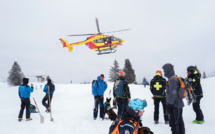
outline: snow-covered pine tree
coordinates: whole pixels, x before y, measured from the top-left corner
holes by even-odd
[[[203,79],[207,78],[206,74],[207,73],[203,72],[203,76],[202,77]]]
[[[23,77],[24,79],[24,74],[22,73],[21,68],[17,62],[15,61],[10,71],[9,70],[9,75],[7,79],[8,84],[14,86],[16,86],[21,85],[22,81]]]
[[[120,72],[119,65],[116,59],[115,58],[113,65],[110,70],[109,75],[109,81],[112,82],[116,81],[116,80],[118,76],[119,70]]]
[[[135,70],[133,69],[129,59],[126,59],[125,61],[125,65],[123,69],[123,70],[125,73],[125,79],[126,79],[128,83],[134,83],[136,80]]]

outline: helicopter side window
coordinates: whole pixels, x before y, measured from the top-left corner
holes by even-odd
[[[104,43],[104,40],[102,39],[98,39],[93,41],[95,42],[93,43]]]

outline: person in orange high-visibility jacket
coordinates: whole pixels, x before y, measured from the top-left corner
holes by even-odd
[[[147,104],[146,100],[141,100],[137,98],[134,99],[132,99],[126,107],[126,111],[124,112],[122,116],[122,120],[117,120],[113,122],[109,129],[109,134],[144,134],[150,132],[148,133],[153,134],[153,132],[151,132],[149,128],[145,127],[142,127],[142,124],[140,119],[142,116],[144,112],[143,108],[147,106]],[[141,131],[142,133],[139,132]]]

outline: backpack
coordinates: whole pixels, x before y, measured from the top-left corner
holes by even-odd
[[[98,81],[96,80],[93,80],[92,82],[92,86],[93,88],[93,83],[96,81],[97,85],[98,88]]]
[[[30,104],[30,108],[29,109],[30,113],[37,113],[36,108],[34,105]]]
[[[54,84],[49,84],[49,92],[51,93],[55,91],[55,89]]]
[[[115,89],[115,95],[120,97],[124,96],[125,93],[124,88],[124,80],[117,80],[115,83],[114,87]]]
[[[177,76],[173,76],[173,77],[178,78],[180,83],[180,87],[178,91],[178,97],[182,99],[183,99],[187,96],[187,92],[190,90],[192,90],[192,88],[187,80],[186,80],[182,78]],[[170,85],[170,79],[168,82],[168,85]]]

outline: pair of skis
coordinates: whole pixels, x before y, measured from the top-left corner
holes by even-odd
[[[49,93],[48,95],[49,102],[50,114],[50,121],[54,122],[54,120],[52,116],[51,103],[50,95]],[[39,113],[40,117],[40,122],[41,124],[44,123],[44,118],[40,112],[36,102],[34,98],[33,99],[34,101]],[[51,90],[48,89],[48,92],[51,93],[49,91]]]

